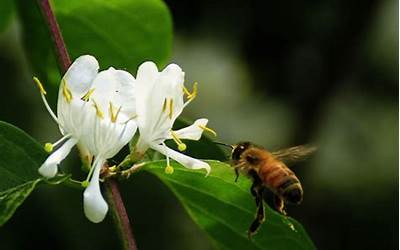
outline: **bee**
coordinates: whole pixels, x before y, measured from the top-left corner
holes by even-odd
[[[231,160],[236,176],[235,182],[237,182],[240,172],[243,172],[254,180],[250,190],[254,198],[257,208],[257,212],[254,220],[251,224],[248,230],[248,234],[249,240],[255,234],[265,220],[265,216],[263,202],[263,194],[266,188],[273,192],[273,206],[281,214],[286,215],[285,208],[285,204],[300,204],[303,198],[303,190],[300,181],[291,169],[289,169],[285,163],[303,160],[317,149],[311,146],[303,145],[280,150],[275,152],[270,152],[262,147],[249,142],[241,142],[236,145],[232,145]]]

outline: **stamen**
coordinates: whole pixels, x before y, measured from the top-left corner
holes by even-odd
[[[192,93],[191,93],[186,97],[190,100],[192,100],[197,96],[198,90],[198,84],[196,81],[193,85],[193,89]]]
[[[178,150],[181,151],[182,151],[186,150],[187,147],[185,143],[182,142],[176,134],[175,132],[171,131],[170,131],[172,138],[177,145],[178,146]]]
[[[191,95],[191,94],[185,86],[183,86],[183,90],[184,94],[188,95],[187,96]]]
[[[162,109],[163,112],[165,112],[167,105],[167,98],[165,98],[164,101]]]
[[[216,137],[217,135],[217,133],[213,130],[212,129],[202,125],[199,125],[197,126],[207,132],[211,133],[212,135]]]
[[[72,98],[72,94],[71,92],[67,86],[67,81],[66,83],[65,79],[62,79],[62,81],[63,95],[68,103],[70,103],[73,97]]]
[[[165,173],[168,174],[173,174],[174,170],[174,169],[171,165],[167,164],[167,166],[165,168]]]
[[[39,89],[41,93],[41,94],[46,95],[47,93],[44,88],[42,84],[38,78],[37,77],[33,77],[34,82],[35,82]]]
[[[61,143],[67,139],[69,139],[72,135],[70,134],[68,134],[64,136],[60,139],[54,143],[45,143],[44,148],[45,151],[49,153],[53,151],[54,147],[58,146]]]
[[[57,117],[50,107],[45,97],[46,93],[47,94],[40,81],[37,77],[33,77],[33,79],[37,85],[40,91],[42,100],[46,108],[55,122],[58,124],[58,119]]]
[[[169,105],[169,114],[168,115],[170,119],[172,119],[173,113],[173,99],[171,98],[172,99],[168,99],[170,100]]]
[[[101,119],[105,118],[104,117],[104,115],[97,103],[92,99],[92,100],[94,104],[94,106],[96,110],[96,115]]]
[[[111,102],[109,104],[109,109],[110,117],[112,122],[115,123],[117,119],[120,112],[122,106],[120,106],[116,112],[115,114],[114,112],[114,108]]]
[[[166,165],[165,172],[167,174],[173,174],[174,170],[174,168],[170,165],[170,161],[168,153],[166,152],[168,152],[165,148],[166,155],[167,167]],[[164,144],[163,142],[163,146],[166,148],[165,142]]]
[[[80,99],[86,102],[88,102],[90,97],[93,93],[95,89],[96,88],[91,88],[93,89],[89,89],[88,92]]]
[[[48,153],[52,152],[54,147],[55,146],[51,143],[45,143],[44,148],[44,150]]]
[[[183,87],[183,91],[185,95],[186,93],[188,101],[189,100],[193,100],[196,97],[198,92],[198,87],[197,89],[198,84],[196,81],[193,85],[193,90],[194,91],[190,92],[189,91],[184,85]]]

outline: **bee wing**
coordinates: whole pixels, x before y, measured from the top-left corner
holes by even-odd
[[[284,149],[283,149],[273,152],[272,153],[272,154],[275,158],[284,162],[296,162],[301,161],[305,159],[314,152],[316,151],[317,147],[308,145],[301,145],[293,147]]]

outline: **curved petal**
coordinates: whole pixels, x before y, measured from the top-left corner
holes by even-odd
[[[65,74],[63,78],[67,84],[68,88],[71,90],[72,94],[80,97],[84,95],[89,89],[93,80],[96,76],[98,72],[99,66],[98,62],[93,56],[89,55],[84,55],[79,57],[74,61]]]
[[[200,139],[203,132],[204,130],[199,126],[206,126],[208,122],[208,119],[203,118],[197,120],[191,125],[187,127],[181,129],[173,132],[181,139],[198,140]],[[172,138],[171,134],[168,139],[172,139]]]
[[[102,71],[97,75],[92,84],[91,88],[94,89],[91,99],[95,101],[100,109],[104,114],[106,119],[111,119],[110,107],[110,103],[112,104],[113,108],[112,107],[114,116],[119,108],[122,108],[119,112],[132,117],[136,115],[135,88],[135,81],[134,77],[125,71],[120,70],[116,70],[111,67],[108,70]]]
[[[105,160],[96,160],[96,161],[93,167],[95,168],[89,185],[84,192],[83,197],[84,195],[84,211],[85,215],[91,222],[96,223],[103,221],[108,211],[108,206],[101,193],[99,183],[99,177],[101,168]]]
[[[151,135],[152,130],[155,124],[159,118],[162,111],[164,100],[163,93],[158,89],[156,85],[159,74],[157,67],[153,62],[148,61],[140,65],[137,73],[136,80],[136,87],[137,91],[136,100],[136,109],[138,117],[138,123],[139,129],[144,138]]]
[[[47,178],[51,178],[55,176],[57,174],[58,168],[58,164],[68,155],[72,148],[77,142],[77,140],[73,138],[70,138],[59,148],[51,154],[50,155],[38,170],[41,175]]]
[[[150,62],[147,62],[140,66],[137,76],[137,103],[138,125],[141,135],[141,141],[147,144],[154,144],[155,140],[159,140],[160,137],[165,138],[171,128],[177,116],[182,112],[183,106],[183,86],[184,74],[181,68],[175,64],[170,64],[159,74],[154,63]]]
[[[204,169],[207,171],[207,175],[210,173],[211,169],[209,165],[207,163],[197,159],[187,156],[162,145],[151,145],[151,148],[163,154],[168,156],[181,164],[185,167],[191,169]]]

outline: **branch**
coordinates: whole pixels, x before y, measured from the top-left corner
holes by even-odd
[[[123,243],[124,249],[128,250],[137,250],[135,240],[131,229],[130,224],[123,201],[120,194],[116,181],[109,177],[105,183],[106,193],[113,219],[118,229],[120,237]],[[71,64],[71,61],[66,47],[58,24],[48,0],[36,0],[45,21],[49,29],[52,40],[54,44],[56,56],[61,73],[64,74],[68,69]]]
[[[59,26],[50,5],[48,0],[37,0],[38,5],[49,29],[51,37],[53,41],[55,47],[55,51],[59,66],[62,74],[64,74],[67,70],[71,64],[71,61],[64,42],[62,35],[60,31]]]
[[[118,229],[119,234],[121,241],[123,244],[123,249],[130,250],[138,250],[134,239],[129,220],[122,198],[120,194],[116,180],[112,178],[108,178],[105,183],[106,191],[106,196],[110,206],[114,223]]]

